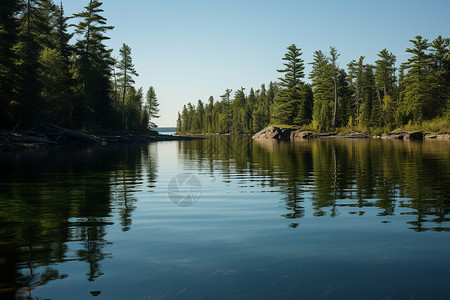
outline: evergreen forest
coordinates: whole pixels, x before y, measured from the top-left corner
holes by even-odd
[[[0,128],[6,129],[29,128],[38,122],[47,122],[75,129],[93,132],[105,130],[117,130],[144,131],[155,126],[154,121],[158,116],[158,102],[154,88],[150,86],[145,95],[143,89],[134,87],[134,80],[138,75],[133,64],[131,48],[124,43],[120,49],[118,58],[114,58],[106,43],[109,39],[108,34],[114,27],[107,24],[107,20],[103,15],[102,2],[98,0],[88,0],[84,10],[71,16],[65,16],[62,3],[58,6],[51,0],[0,0]]]
[[[374,64],[367,64],[364,56],[351,60],[344,69],[340,67],[338,50],[332,46],[328,51],[318,50],[313,53],[312,69],[309,74],[304,74],[305,63],[302,57],[302,50],[293,44],[289,46],[283,58],[282,69],[276,70],[281,74],[277,82],[270,82],[267,87],[264,83],[257,89],[251,88],[247,93],[243,87],[235,91],[228,88],[217,102],[211,96],[206,104],[200,100],[195,104],[189,103],[182,108],[177,120],[177,131],[181,133],[255,133],[269,125],[288,125],[320,132],[332,132],[344,129],[375,134],[391,131],[397,128],[424,128],[436,132],[450,132],[450,39],[439,36],[432,41],[417,35],[411,42],[410,48],[406,49],[409,59],[396,67],[397,57],[386,48],[380,51]]]

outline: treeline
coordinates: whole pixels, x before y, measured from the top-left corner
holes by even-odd
[[[0,128],[32,127],[36,122],[45,121],[72,128],[93,131],[108,129],[121,130],[145,130],[156,125],[151,121],[158,116],[158,103],[154,88],[150,87],[145,96],[143,90],[135,88],[133,78],[138,75],[132,62],[130,47],[124,44],[120,50],[120,58],[116,60],[105,43],[109,38],[106,34],[115,27],[107,25],[107,19],[103,16],[102,1],[90,0],[84,10],[70,17],[64,15],[63,4],[55,5],[52,0],[1,0],[0,6]],[[72,37],[76,37],[76,42],[71,44]]]
[[[411,55],[409,59],[396,68],[396,56],[384,48],[379,54],[375,64],[366,64],[363,56],[349,62],[346,70],[339,67],[338,59],[340,55],[333,46],[327,54],[320,50],[314,52],[311,72],[308,76],[310,83],[305,82],[304,64],[301,51],[296,45],[287,46],[287,52],[282,59],[284,68],[278,71],[283,75],[277,83],[271,82],[267,91],[264,83],[259,90],[250,89],[247,95],[244,88],[237,90],[232,98],[229,88],[217,103],[211,96],[207,104],[199,100],[197,104],[188,103],[178,115],[177,132],[201,133],[205,132],[228,133],[255,133],[270,124],[285,125],[296,125],[319,131],[331,131],[341,127],[374,133],[389,131],[407,124],[421,125],[425,121],[438,118],[448,125],[450,121],[450,39],[439,36],[432,41],[416,36],[411,42],[412,46],[405,51]]]

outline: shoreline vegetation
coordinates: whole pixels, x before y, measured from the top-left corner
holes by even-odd
[[[139,76],[133,63],[131,47],[123,43],[117,58],[112,56],[112,49],[107,48],[108,33],[115,28],[107,23],[100,0],[87,0],[83,11],[66,17],[62,4],[56,5],[53,0],[26,1],[16,0],[3,0],[0,5],[2,12],[0,21],[0,142],[3,148],[14,149],[16,145],[50,145],[84,141],[102,144],[120,142],[158,139],[152,128],[156,127],[155,121],[159,116],[159,105],[155,90],[151,85],[146,92],[135,86],[134,78]],[[374,64],[366,64],[364,55],[349,62],[346,69],[339,66],[339,54],[336,48],[330,47],[329,51],[318,50],[313,53],[312,70],[308,75],[309,83],[305,82],[305,65],[300,48],[293,44],[287,47],[278,81],[248,92],[242,87],[234,92],[227,88],[218,102],[211,96],[206,104],[199,99],[197,104],[187,103],[178,115],[176,130],[180,136],[184,133],[201,134],[209,133],[254,135],[270,125],[280,124],[284,127],[295,126],[305,132],[313,132],[312,136],[339,135],[352,135],[357,132],[370,136],[379,136],[393,132],[390,136],[398,135],[399,128],[409,132],[431,132],[440,138],[450,133],[450,38],[439,36],[432,41],[417,35],[411,42],[411,48],[406,49],[409,59],[397,67],[395,55],[386,49],[381,50]]]
[[[65,16],[63,5],[50,0],[2,0],[0,4],[0,123],[1,137],[3,145],[24,140],[33,144],[48,144],[61,143],[53,137],[62,133],[61,138],[92,142],[135,139],[139,136],[152,136],[151,129],[156,127],[155,119],[159,118],[159,105],[155,90],[152,85],[145,91],[135,86],[134,78],[138,76],[132,58],[131,47],[123,43],[118,53],[118,57],[113,57],[113,50],[106,45],[106,41],[110,39],[108,33],[115,28],[109,25],[104,15],[103,4],[100,0],[85,0],[86,5],[82,11],[71,16]],[[121,137],[99,138],[91,133],[110,132]],[[43,128],[42,124],[53,124],[48,135],[48,128]]]
[[[423,130],[408,130],[398,129],[391,132],[378,135],[372,135],[361,132],[357,132],[346,128],[341,128],[334,132],[322,133],[316,131],[303,129],[299,126],[277,125],[272,125],[265,128],[259,132],[254,134],[242,133],[176,133],[175,135],[180,137],[189,136],[240,136],[252,136],[253,139],[267,139],[284,140],[282,141],[322,138],[376,138],[396,140],[450,140],[450,133],[439,133],[427,132]]]
[[[281,76],[277,82],[272,82],[267,86],[263,83],[259,89],[252,89],[248,92],[242,87],[232,94],[232,89],[226,89],[218,102],[211,96],[206,103],[201,100],[194,104],[189,101],[178,114],[177,125],[177,133],[187,133],[202,134],[206,132],[255,134],[270,125],[281,124],[300,127],[304,131],[311,131],[317,134],[332,133],[341,135],[350,132],[357,132],[372,136],[392,136],[400,130],[413,132],[420,131],[442,135],[450,133],[450,39],[440,36],[431,41],[417,35],[411,42],[411,47],[406,49],[407,61],[396,66],[397,57],[386,49],[381,50],[374,64],[366,64],[364,55],[349,62],[346,69],[339,66],[339,54],[335,47],[330,47],[329,52],[317,51],[313,52],[312,70],[308,75],[309,83],[305,82],[305,65],[300,48],[293,44],[287,48],[281,69],[277,70]]]

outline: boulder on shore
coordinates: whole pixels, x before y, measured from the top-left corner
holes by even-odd
[[[263,129],[254,135],[252,139],[272,139],[289,141],[290,140],[299,140],[315,138],[368,138],[371,137],[363,133],[353,132],[344,135],[328,134],[320,134],[309,131],[303,131],[300,129],[289,127],[270,126]],[[397,130],[392,132],[381,135],[381,139],[402,140],[413,140],[436,139],[450,139],[450,134],[427,135],[422,131],[413,131]]]
[[[450,140],[450,134],[440,133],[442,134],[430,134],[425,136],[425,139],[443,140]]]
[[[291,133],[290,137],[292,140],[296,138],[303,139],[307,139],[312,138],[314,137],[314,133],[309,131],[305,131],[297,130]]]
[[[269,139],[286,140],[290,140],[290,138],[291,132],[295,129],[287,128],[282,128],[274,126],[269,126],[257,133],[252,137],[255,139]]]
[[[383,134],[381,137],[385,139],[402,140],[423,140],[424,138],[424,133],[421,131],[410,132],[408,131],[395,131],[389,134]]]
[[[422,131],[418,131],[416,132],[409,132],[405,137],[405,139],[410,140],[423,140],[424,138],[424,133]]]

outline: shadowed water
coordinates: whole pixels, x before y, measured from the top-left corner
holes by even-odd
[[[257,141],[241,136],[218,136],[203,140],[153,143],[149,145],[110,146],[102,148],[76,149],[53,148],[47,151],[0,154],[0,299],[186,299],[449,299],[450,271],[450,143],[443,141],[412,142],[373,140],[329,139],[294,142]]]

